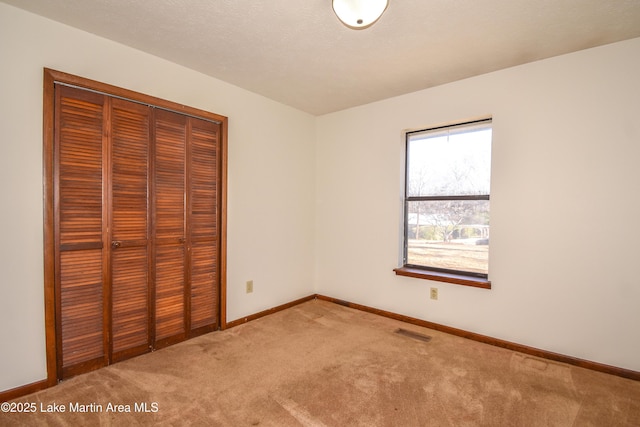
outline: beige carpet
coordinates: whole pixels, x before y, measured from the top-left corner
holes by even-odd
[[[87,374],[73,378],[54,387],[17,400],[11,404],[35,407],[37,413],[19,414],[0,413],[0,425],[67,425],[278,426],[640,426],[640,382],[634,381],[545,360],[392,320],[324,301],[314,300],[226,331],[213,333]],[[430,341],[397,333],[399,328],[431,337]],[[66,412],[42,413],[47,409],[54,409],[53,403]],[[132,411],[127,413],[112,412],[119,409]]]

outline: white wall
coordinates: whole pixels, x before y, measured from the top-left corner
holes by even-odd
[[[46,378],[43,289],[42,108],[43,66],[56,69],[206,110],[229,117],[228,236],[228,278],[227,320],[233,320],[313,293],[313,252],[309,244],[314,238],[314,117],[164,60],[0,3],[0,185],[0,235],[3,241],[0,252],[0,392]],[[255,280],[254,294],[244,293],[245,280]]]
[[[640,371],[640,277],[638,270],[640,235],[640,39],[636,39],[516,67],[320,117],[317,124],[316,291],[322,294],[567,355]],[[397,266],[401,250],[400,231],[401,215],[403,130],[492,114],[494,134],[492,168],[490,274],[494,288],[486,290],[397,276],[391,270]],[[439,287],[439,301],[429,300],[429,287]]]

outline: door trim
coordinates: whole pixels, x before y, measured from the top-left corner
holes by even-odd
[[[220,197],[219,264],[219,276],[217,324],[219,329],[226,329],[226,275],[227,255],[226,251],[227,241],[227,146],[228,118],[214,113],[122,88],[47,68],[44,68],[43,103],[43,185],[44,269],[45,329],[46,344],[47,387],[56,385],[59,374],[57,364],[58,345],[57,340],[56,315],[57,311],[55,289],[55,250],[54,215],[57,201],[54,196],[54,128],[55,84],[63,84],[73,86],[140,103],[215,122],[220,124],[220,143],[221,158],[219,174],[221,186]]]

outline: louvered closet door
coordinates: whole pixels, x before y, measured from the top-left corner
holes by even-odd
[[[189,220],[190,288],[191,303],[190,310],[190,327],[193,335],[217,328],[219,268],[216,262],[219,258],[218,247],[218,233],[219,215],[217,208],[220,194],[217,186],[219,169],[219,138],[220,128],[218,124],[189,117],[190,142],[189,159],[190,216]]]
[[[185,179],[186,140],[187,136],[186,123],[186,116],[162,110],[156,110],[154,127],[155,131],[154,158],[154,207],[155,231],[154,244],[155,258],[154,266],[155,288],[155,344],[158,348],[186,338],[186,318],[187,302],[185,274],[186,270],[185,259],[186,252],[185,237],[186,218],[185,213],[186,184]]]
[[[103,268],[105,258],[103,220],[103,158],[106,147],[103,141],[105,133],[103,127],[106,98],[102,95],[58,85],[55,89],[56,98],[55,111],[56,116],[54,161],[55,215],[54,233],[55,237],[55,289],[58,307],[57,326],[57,345],[59,349],[57,360],[59,377],[65,377],[106,365],[109,361],[105,330],[106,326],[104,315],[106,300],[104,284],[106,272]]]
[[[150,107],[117,99],[113,99],[111,114],[111,210],[110,214],[111,224],[110,246],[111,252],[111,331],[112,361],[116,361],[146,352],[151,349],[149,263],[148,171],[149,167]]]
[[[57,370],[59,379],[66,378],[217,329],[219,312],[220,254],[220,196],[221,169],[220,124],[82,89],[56,84],[55,91],[53,190],[54,277]]]

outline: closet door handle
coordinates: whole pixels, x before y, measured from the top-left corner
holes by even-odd
[[[116,249],[121,246],[121,242],[119,241],[112,241],[111,246],[114,249]]]

